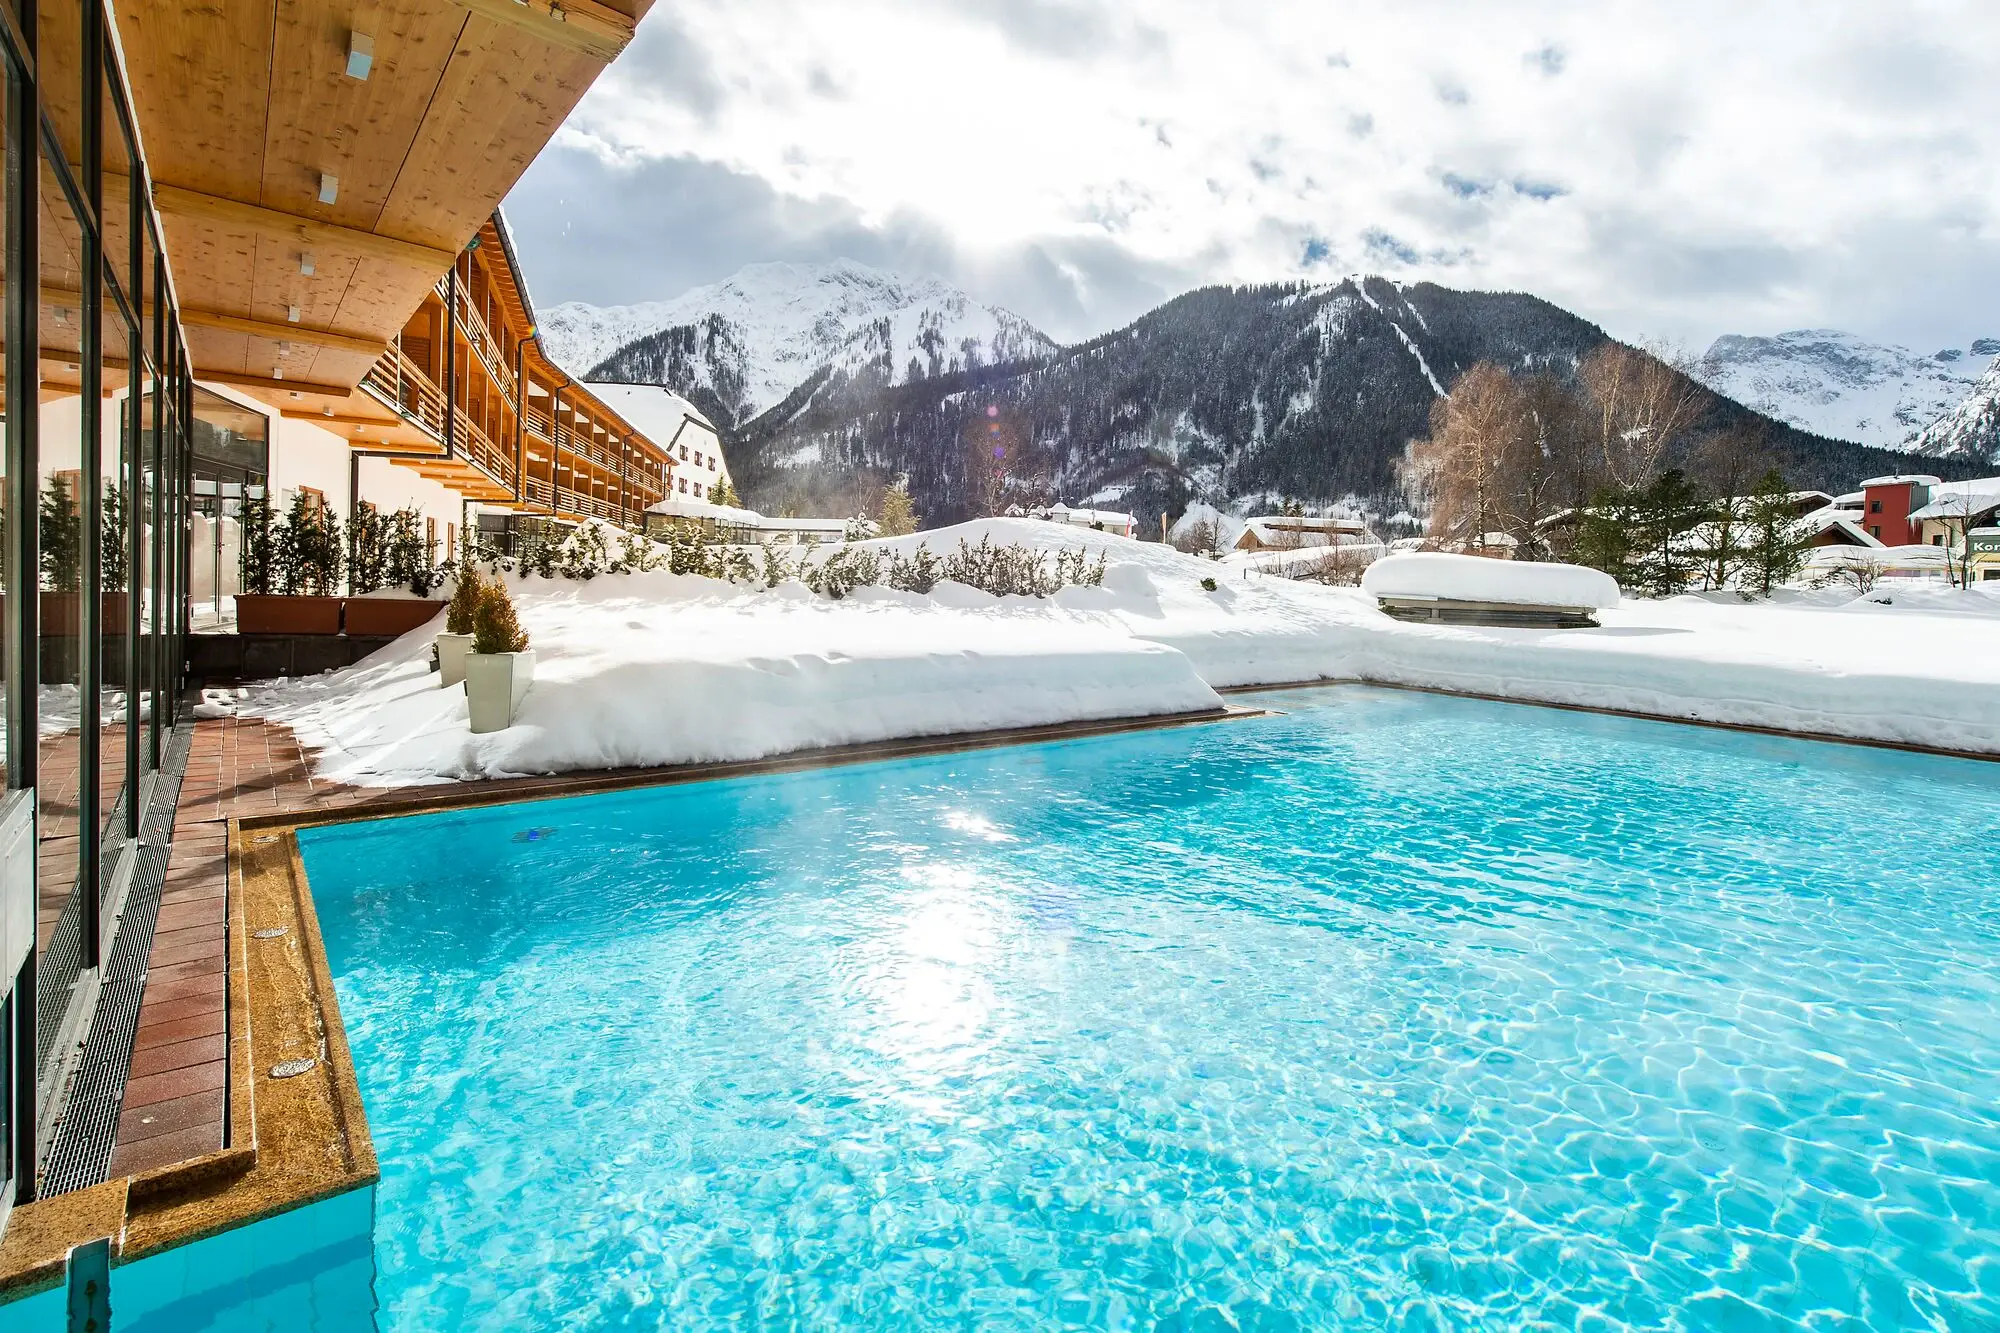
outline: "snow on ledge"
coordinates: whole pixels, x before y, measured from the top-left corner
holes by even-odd
[[[1411,598],[1598,610],[1617,608],[1622,597],[1616,581],[1600,571],[1577,565],[1509,561],[1441,552],[1399,552],[1370,565],[1361,580],[1363,591],[1378,598]]]

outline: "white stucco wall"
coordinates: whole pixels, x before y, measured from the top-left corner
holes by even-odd
[[[270,478],[273,506],[281,512],[301,486],[318,489],[344,524],[350,520],[350,445],[337,426],[322,426],[310,420],[283,416],[253,398],[224,386],[204,383],[204,387],[235,403],[263,413],[271,423]],[[358,498],[388,512],[410,506],[435,522],[441,549],[449,526],[455,532],[465,519],[460,496],[454,491],[388,459],[364,457],[360,460]]]

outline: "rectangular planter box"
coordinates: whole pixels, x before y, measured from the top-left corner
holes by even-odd
[[[471,654],[466,661],[466,691],[468,696],[470,729],[474,734],[494,732],[511,726],[518,707],[532,682],[536,656],[531,650],[519,653]]]
[[[74,636],[81,633],[82,595],[78,592],[58,592],[44,591],[39,594],[40,634],[56,636]],[[129,594],[125,592],[103,593],[100,599],[100,632],[107,635],[124,634],[127,625],[129,612]]]
[[[465,680],[467,659],[470,653],[473,640],[473,635],[444,632],[437,636],[434,643],[439,665],[440,687],[447,688],[461,684]]]
[[[446,603],[440,600],[399,599],[363,597],[346,598],[344,615],[345,633],[356,636],[380,636],[397,637],[425,625],[444,609]]]
[[[338,634],[341,630],[342,598],[326,596],[293,596],[238,594],[236,598],[238,631],[247,634]]]

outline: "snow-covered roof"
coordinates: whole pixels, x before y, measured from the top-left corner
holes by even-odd
[[[1107,527],[1131,527],[1136,521],[1133,515],[1115,511],[1066,506],[1058,504],[1045,509],[1034,511],[1034,516],[1088,526],[1095,524]]]
[[[686,424],[717,437],[718,432],[705,416],[686,399],[662,386],[626,384],[607,382],[586,382],[586,388],[663,450],[673,443]]]
[[[1297,516],[1267,515],[1245,518],[1243,532],[1265,546],[1282,545],[1290,541],[1304,545],[1325,544],[1338,537],[1365,534],[1366,526],[1362,519],[1334,516],[1301,517]]]
[[[1832,503],[1836,506],[1850,508],[1857,508],[1862,505],[1865,499],[1865,493],[1858,490],[1833,497]]]
[[[1302,531],[1326,531],[1361,532],[1365,526],[1361,519],[1349,516],[1316,516],[1262,515],[1249,517],[1245,521],[1250,524]]]
[[[502,248],[508,268],[512,276],[531,330],[535,327],[536,318],[525,272],[519,261],[511,230],[501,206],[496,205],[492,217]]]
[[[763,516],[754,511],[735,507],[718,505],[701,500],[671,497],[657,502],[647,508],[646,512],[672,517],[709,520],[734,526],[757,527],[763,522]]]
[[[1822,534],[1831,529],[1837,529],[1852,540],[1855,545],[1869,547],[1880,547],[1884,544],[1868,533],[1856,520],[1857,516],[1852,511],[1833,506],[1828,506],[1802,516],[1798,521],[1814,535]]]
[[[1963,518],[2000,505],[2000,476],[1952,483],[1940,483],[1932,487],[1926,504],[1909,515],[1913,519],[1932,519]]]
[[[1911,485],[1934,486],[1940,484],[1940,478],[1927,474],[1896,474],[1864,480],[1860,485],[1864,490],[1876,487],[1900,485]]]
[[[705,501],[674,497],[659,501],[648,507],[645,512],[673,518],[713,521],[720,525],[765,532],[797,532],[844,535],[850,526],[858,522],[865,530],[874,528],[872,522],[861,520],[766,516],[748,509],[716,505]]]

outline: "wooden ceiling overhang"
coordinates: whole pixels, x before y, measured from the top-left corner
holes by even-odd
[[[139,0],[117,8],[120,42],[196,376],[238,387],[290,414],[363,418],[393,417],[355,387],[607,64],[622,51],[652,0],[241,0],[196,6],[183,0]],[[366,78],[351,73],[366,50]],[[371,444],[398,443],[363,429]]]

